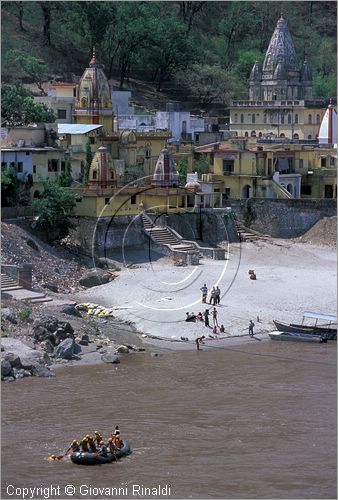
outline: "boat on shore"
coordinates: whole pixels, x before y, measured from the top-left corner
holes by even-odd
[[[269,333],[270,340],[287,341],[307,342],[320,343],[326,343],[328,339],[326,336],[314,335],[308,333],[294,332],[273,331]]]
[[[73,463],[83,465],[93,465],[109,463],[113,462],[127,455],[131,454],[131,450],[130,446],[128,442],[124,441],[122,448],[113,452],[109,452],[105,455],[101,455],[97,452],[76,452],[71,454],[70,458]]]
[[[287,324],[273,319],[273,321],[278,331],[285,332],[303,333],[305,334],[321,336],[327,336],[328,340],[337,340],[337,327],[330,326],[333,323],[337,323],[337,317],[333,315],[327,314],[316,313],[308,311],[305,311],[303,315],[303,320],[301,324],[292,324],[294,323]],[[303,323],[306,318],[315,319],[315,325],[307,325]],[[318,321],[326,321],[326,324],[318,325]]]

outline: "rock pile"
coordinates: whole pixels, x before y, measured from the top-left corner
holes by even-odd
[[[22,342],[16,339],[4,338],[2,340],[1,369],[1,380],[6,381],[12,381],[26,377],[32,376],[45,377],[55,377],[54,372],[48,367],[51,363],[50,357],[46,353],[42,353],[29,347]]]
[[[295,240],[305,243],[324,245],[334,246],[337,242],[337,217],[324,217],[315,224],[303,235]]]
[[[73,359],[81,350],[81,346],[75,342],[74,330],[69,322],[59,320],[52,316],[47,317],[43,317],[33,323],[33,338],[35,343],[39,344],[39,348],[47,352],[50,356],[59,359]]]

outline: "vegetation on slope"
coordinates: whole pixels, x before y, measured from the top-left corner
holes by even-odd
[[[230,98],[247,98],[247,80],[252,66],[256,59],[262,61],[281,10],[288,23],[300,62],[306,56],[313,70],[315,95],[330,97],[336,95],[336,2],[324,1],[278,2],[250,2],[162,1],[99,2],[91,1],[59,2],[47,1],[29,2],[12,1],[2,3],[2,77],[4,82],[12,82],[18,79],[39,85],[42,72],[45,79],[57,78],[64,81],[80,76],[90,57],[94,46],[99,60],[104,64],[107,77],[119,79],[120,87],[124,87],[129,78],[137,78],[152,84],[157,91],[164,91],[171,87],[177,91],[178,101],[185,87],[188,94],[197,97],[203,106],[208,107],[214,102],[228,103]],[[38,69],[37,74],[32,74],[32,67]]]

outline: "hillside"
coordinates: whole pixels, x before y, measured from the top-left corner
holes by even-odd
[[[105,71],[109,79],[116,80],[121,88],[132,90],[135,104],[151,109],[163,109],[167,101],[179,101],[182,109],[206,110],[224,108],[231,98],[245,98],[247,94],[247,80],[255,59],[262,61],[281,10],[278,2],[90,2],[2,2],[2,81],[10,84],[19,79],[27,83],[56,79],[62,81],[76,81],[87,65],[94,45],[98,59],[105,65]],[[307,57],[313,73],[314,94],[326,97],[336,96],[336,2],[310,2],[283,2],[283,15],[287,20],[299,60]]]

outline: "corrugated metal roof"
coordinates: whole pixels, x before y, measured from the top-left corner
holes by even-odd
[[[327,321],[337,322],[337,316],[329,314],[324,314],[307,311],[305,311],[303,315],[304,317],[309,318],[317,319]]]
[[[85,134],[92,131],[102,127],[102,125],[76,124],[58,124],[58,133],[61,134]]]

